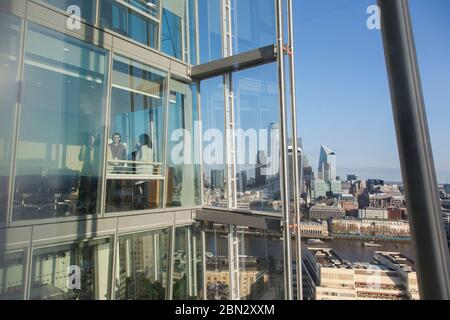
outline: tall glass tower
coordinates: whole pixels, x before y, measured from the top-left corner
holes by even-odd
[[[318,179],[323,180],[328,182],[335,181],[337,176],[336,171],[336,156],[335,152],[328,148],[322,145],[320,152],[318,172]]]

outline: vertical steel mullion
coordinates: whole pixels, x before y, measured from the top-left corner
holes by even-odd
[[[166,300],[173,300],[173,273],[174,253],[175,240],[176,232],[176,228],[174,224],[170,229],[170,238],[169,249],[170,255],[169,253],[168,269],[169,267],[168,274],[168,278],[167,285],[168,287],[166,293]]]
[[[24,299],[29,301],[30,297],[31,285],[31,274],[33,259],[33,243],[34,231],[34,227],[31,227],[31,232],[29,244],[26,252],[27,256],[25,260],[26,261],[24,278]]]
[[[9,194],[7,206],[6,219],[6,224],[9,228],[13,219],[13,210],[16,168],[17,150],[19,137],[20,123],[20,119],[22,107],[22,96],[25,60],[25,46],[28,23],[26,20],[28,6],[26,6],[24,18],[21,23],[21,34],[18,64],[18,68],[16,76],[17,90],[15,97],[16,98],[15,105],[15,109],[13,117],[13,133],[11,139],[11,151],[10,158],[11,160],[9,173],[9,182],[8,189]]]
[[[280,187],[282,203],[283,217],[283,229],[284,251],[285,290],[285,296],[286,300],[292,300],[293,295],[292,288],[292,267],[291,250],[290,219],[289,205],[290,203],[289,195],[288,174],[287,148],[286,144],[287,140],[286,116],[285,85],[285,72],[284,56],[283,29],[282,0],[276,0],[277,38],[277,51],[278,69],[280,116],[280,151],[281,155],[280,176]]]
[[[405,196],[409,212],[412,237],[416,250],[416,261],[417,275],[421,298],[429,300],[433,299],[446,300],[450,299],[450,266],[447,242],[445,236],[442,212],[438,192],[438,188],[422,89],[410,14],[408,0],[378,0],[378,4],[381,10],[382,20],[382,31],[387,69],[391,94],[392,106],[403,179],[405,187]]]
[[[295,63],[294,56],[293,13],[292,0],[287,0],[288,34],[288,52],[290,68],[290,83],[291,105],[291,118],[292,140],[293,138],[292,147],[293,177],[293,189],[294,213],[296,228],[295,232],[296,236],[296,268],[297,300],[302,300],[302,268],[301,261],[302,263],[301,242],[301,223],[300,200],[300,181],[302,178],[303,166],[299,167],[298,156],[298,150],[299,148],[297,138],[297,113],[296,96]],[[300,157],[303,158],[303,151]]]
[[[100,1],[102,0],[95,0],[96,3],[95,4],[96,11],[95,15],[94,26],[98,28],[100,27]]]
[[[168,190],[167,189],[169,185],[168,180],[168,175],[167,171],[168,167],[168,140],[169,132],[168,134],[169,129],[170,105],[170,94],[171,80],[172,82],[171,76],[172,76],[170,71],[167,75],[167,87],[165,88],[166,94],[166,99],[164,117],[165,128],[164,129],[164,139],[163,156],[164,162],[163,174],[164,178],[163,183],[163,198],[162,209],[167,207],[166,203],[167,203],[166,199],[168,194]]]
[[[194,270],[192,261],[193,255],[193,243],[195,242],[195,238],[192,234],[190,225],[186,227],[187,231],[187,236],[185,240],[187,241],[187,256],[188,270],[187,272],[188,276],[187,281],[188,279],[188,297],[192,297],[193,295],[193,281],[194,277],[193,274],[193,270]]]
[[[121,266],[117,266],[117,261],[120,257],[119,256],[119,239],[118,232],[119,224],[119,220],[120,219],[116,218],[116,225],[114,235],[112,238],[114,242],[112,248],[113,246],[112,261],[111,272],[112,274],[110,278],[111,284],[111,289],[110,298],[113,300],[117,300],[115,287],[116,279],[116,269],[120,267]]]
[[[230,300],[239,300],[238,291],[239,293],[239,282],[236,276],[237,272],[236,269],[238,269],[237,264],[237,257],[235,241],[236,237],[236,226],[232,225],[228,225],[228,247],[229,263],[230,285]]]
[[[240,300],[240,274],[239,247],[238,227],[237,225],[235,228],[234,236],[234,240],[235,260],[235,268],[234,272],[236,287],[236,300]]]
[[[100,216],[103,217],[105,216],[106,207],[106,203],[107,173],[107,161],[108,140],[111,133],[109,123],[111,115],[112,105],[112,89],[113,67],[113,62],[114,56],[112,48],[109,52],[108,75],[108,81],[105,111],[104,126],[104,137],[103,156],[102,161],[103,171],[102,178],[101,182],[102,188],[100,192],[100,197],[101,201],[100,206]]]
[[[206,269],[206,234],[202,226],[201,228],[201,232],[202,250],[202,272],[203,280],[202,278],[203,292],[203,300],[207,300],[207,288]]]
[[[191,51],[190,44],[190,17],[189,12],[190,14],[189,7],[189,1],[191,0],[185,0],[185,18],[184,16],[185,23],[183,24],[185,29],[185,45],[183,53],[183,61],[184,61],[189,64],[193,64],[190,60],[190,49]]]
[[[163,1],[165,1],[166,0],[161,0],[159,3],[159,18],[158,29],[159,27],[158,33],[157,48],[155,48],[159,51],[161,51],[162,32],[162,28],[163,18],[162,14],[163,10]]]
[[[194,3],[195,23],[195,37],[196,55],[196,59],[195,63],[193,63],[191,60],[191,64],[194,64],[196,65],[200,63],[200,44],[199,33],[199,29],[198,6],[198,0],[193,0],[195,1]]]
[[[199,157],[198,161],[200,165],[200,191],[201,203],[202,207],[205,203],[204,190],[204,174],[203,151],[203,119],[201,99],[201,90],[200,81],[197,81],[197,100],[198,120],[198,124],[197,129],[199,137],[196,137],[197,141],[199,144],[199,151],[198,155]]]

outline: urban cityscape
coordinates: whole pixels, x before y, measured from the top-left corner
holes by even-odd
[[[416,300],[424,298],[423,265],[414,230],[417,212],[409,201],[411,183],[386,179],[382,171],[371,175],[359,171],[365,160],[355,160],[354,167],[341,165],[341,159],[356,159],[355,149],[371,144],[346,141],[337,135],[348,121],[338,101],[325,104],[343,114],[324,117],[324,123],[314,124],[297,111],[296,61],[306,50],[294,51],[294,30],[306,20],[294,18],[301,8],[298,0],[0,0],[0,300],[312,300]],[[450,243],[450,183],[438,184],[439,200],[437,231],[442,236],[441,216],[446,230],[446,250]],[[354,0],[349,7],[361,14],[355,21],[364,22],[355,30],[370,39],[366,22],[368,9],[374,4]],[[355,112],[358,98],[370,105],[366,91],[339,87],[342,83],[333,80],[341,93],[356,92],[349,112]],[[323,95],[322,80],[315,80],[320,90],[308,90],[318,102]],[[305,104],[318,116],[324,116],[315,102]],[[352,136],[363,120],[349,125]],[[368,158],[380,155],[367,149],[363,153]],[[393,133],[382,128],[372,136]],[[398,169],[398,176],[407,171],[403,162]],[[384,91],[391,85],[383,73]],[[314,146],[318,156],[306,148],[304,143]],[[325,121],[337,122],[329,131]],[[354,147],[346,150],[338,140]],[[383,135],[380,145],[389,149]],[[432,210],[424,210],[424,216],[432,216]],[[388,99],[378,104],[389,107]],[[378,32],[375,44],[381,44]]]

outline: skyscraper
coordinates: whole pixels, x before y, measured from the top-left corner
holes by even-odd
[[[332,181],[336,180],[336,156],[335,152],[328,148],[322,145],[321,148],[319,161],[318,174],[318,180]]]

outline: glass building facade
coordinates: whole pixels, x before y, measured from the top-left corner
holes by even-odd
[[[84,0],[64,1],[42,0],[1,0],[0,5],[0,280],[0,299],[61,300],[200,299],[289,299],[290,255],[286,255],[286,207],[281,186],[287,175],[282,165],[282,153],[276,145],[283,130],[280,118],[280,94],[280,59],[276,56],[277,12],[285,18],[285,7],[272,0]],[[274,53],[270,61],[261,61],[250,67],[221,70],[207,77],[194,76],[193,69],[271,45]]]

